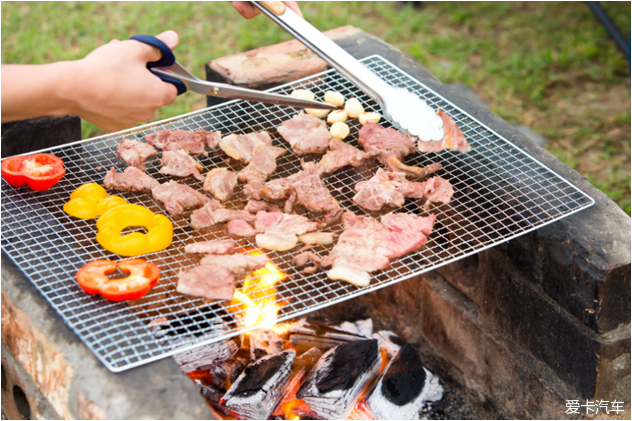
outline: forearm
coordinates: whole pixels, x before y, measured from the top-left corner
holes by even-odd
[[[77,81],[77,72],[78,62],[58,62],[44,65],[2,65],[2,87],[1,91],[2,109],[2,123],[40,116],[58,116],[74,112],[73,92],[74,86]]]

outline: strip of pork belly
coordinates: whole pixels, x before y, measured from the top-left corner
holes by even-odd
[[[191,215],[191,226],[196,229],[200,229],[209,227],[226,222],[239,219],[247,221],[254,221],[254,216],[248,212],[243,210],[238,210],[223,208],[218,202],[214,201],[207,204],[201,208],[194,211]]]
[[[300,268],[304,268],[301,272],[306,274],[310,274],[315,273],[318,269],[321,263],[321,258],[313,252],[307,251],[294,256],[293,261],[295,265]]]
[[[197,208],[211,202],[211,198],[187,186],[173,181],[171,181],[157,186],[152,189],[152,194],[155,200],[161,201],[170,215],[178,215],[183,213],[186,209]]]
[[[406,179],[405,174],[394,172],[386,172],[380,168],[371,179],[357,183],[355,187],[356,192],[353,201],[361,207],[370,211],[380,211],[384,206],[397,207],[404,206],[405,198],[408,197],[420,199],[424,198],[433,203],[439,203],[444,204],[449,202],[454,194],[454,190],[448,181],[438,177],[434,177],[424,182],[411,182]]]
[[[252,255],[236,253],[236,254],[223,255],[209,254],[205,256],[201,259],[200,264],[204,266],[209,265],[213,266],[220,265],[229,269],[234,276],[238,277],[242,277],[254,270],[261,269],[269,262],[269,258],[264,254],[253,256]]]
[[[235,279],[230,269],[222,265],[214,264],[196,266],[180,271],[178,275],[178,282],[176,290],[183,294],[206,298],[213,300],[232,300],[235,289]]]
[[[135,167],[127,167],[123,173],[118,173],[113,166],[104,177],[103,184],[106,189],[112,190],[136,192],[150,192],[154,188],[161,184],[141,170]]]
[[[302,112],[292,118],[285,121],[276,129],[281,135],[291,146],[294,153],[299,156],[315,153],[323,153],[329,148],[329,144],[331,137],[330,133],[325,122],[319,118]]]
[[[417,249],[425,243],[435,221],[435,216],[423,217],[407,214],[389,214],[382,218],[382,223],[368,216],[358,216],[348,211],[343,214],[344,231],[340,236],[338,241],[328,256],[322,259],[322,267],[333,267],[328,273],[328,278],[336,280],[344,280],[358,286],[367,286],[370,281],[370,273],[388,268],[390,259],[400,257]]]
[[[306,217],[298,215],[294,215],[278,212],[268,212],[262,211],[256,214],[255,225],[255,230],[260,233],[256,236],[256,240],[258,247],[275,251],[285,251],[294,248],[298,242],[298,236],[319,229],[319,223],[309,221]]]
[[[237,174],[240,181],[250,183],[260,183],[265,181],[270,175],[276,171],[277,166],[276,159],[286,153],[286,150],[282,148],[266,145],[257,145],[252,153],[252,157],[248,165]]]
[[[332,173],[348,165],[355,167],[359,167],[360,166],[373,157],[381,154],[380,151],[365,152],[348,144],[337,138],[331,138],[329,142],[329,150],[317,164],[322,169],[324,173]],[[303,167],[305,170],[305,165]]]
[[[186,245],[184,249],[186,253],[199,254],[230,254],[234,252],[236,247],[236,243],[232,240],[217,240],[211,241],[198,242]]]
[[[421,141],[417,141],[417,146],[420,152],[424,153],[429,152],[438,152],[444,149],[465,152],[470,150],[470,146],[461,130],[458,127],[453,119],[446,113],[440,110],[436,112],[443,122],[444,137],[438,141],[431,141],[427,142]]]
[[[272,140],[267,132],[258,132],[242,135],[232,134],[222,138],[218,146],[228,155],[232,158],[247,163],[252,160],[254,150],[258,146],[272,146]]]
[[[151,145],[164,151],[172,151],[182,149],[188,153],[194,155],[207,155],[205,148],[207,143],[212,149],[220,141],[217,139],[222,137],[220,132],[209,132],[202,130],[198,130],[194,132],[183,130],[162,130],[145,136],[145,140]]]
[[[157,150],[152,146],[146,143],[141,142],[124,137],[123,137],[121,142],[116,149],[116,155],[124,161],[129,167],[136,167],[143,171],[146,169],[144,163],[146,159],[157,154]]]
[[[164,174],[180,177],[186,177],[190,175],[202,182],[205,178],[199,173],[204,168],[198,161],[193,158],[183,149],[177,150],[163,151],[161,161],[162,167],[159,171]]]
[[[241,237],[252,237],[256,235],[256,232],[252,226],[247,222],[241,219],[237,219],[227,222],[227,230],[229,235],[233,235]]]
[[[204,180],[203,189],[211,193],[214,197],[216,199],[220,201],[226,201],[232,195],[233,191],[237,184],[237,173],[227,168],[214,168],[208,172]]]

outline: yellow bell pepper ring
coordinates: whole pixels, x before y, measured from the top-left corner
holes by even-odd
[[[111,208],[127,203],[126,200],[118,196],[109,196],[106,190],[101,186],[95,183],[86,183],[75,190],[70,196],[70,200],[63,206],[63,210],[71,216],[83,219],[91,219],[101,215]]]
[[[165,215],[155,214],[148,209],[140,205],[130,204],[124,204],[113,208],[104,213],[97,221],[97,242],[107,250],[119,255],[129,257],[156,252],[166,248],[172,243],[173,227],[171,222]],[[120,234],[126,227],[143,227],[147,229],[147,234],[135,232],[124,235]]]

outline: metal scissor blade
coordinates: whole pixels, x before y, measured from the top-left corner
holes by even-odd
[[[152,68],[151,72],[178,79],[185,83],[187,89],[208,96],[232,99],[238,99],[272,104],[283,105],[298,108],[306,108],[334,110],[339,108],[326,103],[285,95],[277,94],[244,88],[226,84],[203,81],[197,78],[194,79],[181,74],[172,73],[162,69]]]

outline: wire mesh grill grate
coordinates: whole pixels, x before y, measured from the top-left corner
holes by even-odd
[[[140,140],[147,134],[164,129],[221,130],[223,135],[264,130],[274,132],[276,127],[297,112],[292,108],[234,101],[197,112],[118,133],[78,142],[49,150],[64,160],[67,170],[65,177],[49,191],[41,193],[22,188],[14,189],[2,180],[2,248],[21,269],[83,341],[111,371],[122,371],[197,346],[243,333],[239,323],[244,313],[225,302],[211,302],[175,293],[178,270],[197,265],[197,260],[184,253],[183,246],[189,243],[228,237],[224,227],[196,231],[188,225],[188,216],[173,218],[174,234],[172,247],[143,257],[161,267],[161,281],[145,298],[132,303],[114,303],[83,293],[74,280],[75,272],[88,261],[101,258],[119,260],[117,256],[102,249],[96,242],[95,220],[79,220],[64,214],[62,207],[74,189],[87,182],[101,183],[106,170],[113,166],[122,171],[126,166],[114,153],[123,135]],[[506,241],[592,205],[592,199],[498,135],[381,57],[373,55],[362,62],[389,83],[410,89],[436,108],[442,109],[452,116],[467,138],[473,149],[467,153],[416,154],[405,162],[410,165],[424,165],[439,161],[443,166],[438,175],[450,181],[456,191],[451,203],[428,211],[410,199],[399,211],[425,215],[432,212],[438,217],[427,247],[393,262],[389,268],[373,276],[371,285],[362,289],[346,283],[328,280],[324,272],[303,276],[292,264],[293,252],[268,252],[268,257],[288,276],[276,287],[276,302],[282,305],[278,320],[286,320],[398,282]],[[355,96],[370,110],[380,112],[378,105],[336,72],[332,70],[272,90],[285,94],[299,86],[313,90],[320,99],[327,90],[337,90],[346,97]],[[324,181],[341,205],[357,214],[368,214],[352,202],[354,184],[372,176],[378,166],[373,162],[359,168],[347,168],[325,176]],[[299,160],[279,136],[273,135],[274,144],[290,151],[278,160],[278,170],[271,178],[286,177],[300,169]],[[121,193],[128,202],[141,204],[156,212],[167,213],[149,194]],[[224,164],[226,156],[210,153],[208,157],[198,157],[206,170]],[[243,208],[245,198],[239,185],[226,207]],[[162,183],[169,179],[157,171],[161,168],[157,159],[148,163],[148,173]],[[352,144],[356,147],[359,124],[355,119],[350,122]],[[239,239],[238,246],[246,248],[257,248],[252,239]],[[200,183],[190,177],[181,181],[200,190]],[[169,320],[158,332],[148,327],[162,320]],[[329,249],[320,246],[312,251],[324,256]],[[331,228],[339,234],[342,226]],[[231,164],[237,171],[243,166]]]

